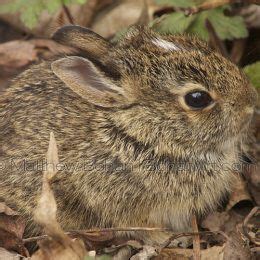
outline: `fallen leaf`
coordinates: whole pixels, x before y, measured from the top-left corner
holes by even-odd
[[[201,225],[202,227],[207,229],[211,231],[218,231],[223,230],[223,226],[230,217],[228,213],[226,212],[214,212],[210,214],[202,221]]]
[[[154,257],[155,260],[171,259],[182,260],[189,260],[193,255],[193,250],[191,249],[172,248],[164,248],[160,253],[158,256]]]
[[[150,258],[158,255],[158,250],[157,252],[156,248],[152,247],[153,246],[144,245],[141,251],[130,258],[132,260],[137,260],[150,259]]]
[[[213,247],[203,250],[201,250],[201,260],[222,260],[223,258],[224,253],[223,250],[224,246],[213,246]]]
[[[25,260],[30,258],[23,257],[23,256],[13,252],[10,252],[5,249],[0,247],[0,260]]]
[[[29,254],[27,250],[24,246],[22,239],[18,238],[14,233],[10,232],[7,231],[1,228],[0,229],[0,247],[5,248],[5,249],[10,251],[14,251],[24,256],[29,256]]]
[[[43,179],[42,190],[34,216],[35,221],[43,227],[46,233],[50,238],[48,238],[38,242],[40,249],[32,256],[32,260],[46,260],[53,259],[58,260],[83,259],[87,254],[83,241],[76,239],[72,239],[67,236],[61,228],[58,222],[56,217],[57,209],[57,205],[52,191],[49,182],[57,173],[57,164],[59,163],[58,156],[58,151],[53,132],[50,135],[50,140],[46,158],[47,158],[47,169],[43,175]]]
[[[4,68],[3,69],[7,70],[11,70],[26,66],[27,65],[33,61],[37,60],[37,52],[36,52],[34,44],[27,41],[19,40],[14,40],[16,41],[11,41],[1,44],[0,45],[0,66]]]
[[[19,215],[19,213],[15,211],[10,208],[4,203],[1,203],[0,201],[0,213],[4,213],[6,215],[14,216]]]
[[[158,257],[153,258],[157,260],[165,259],[169,259],[186,260],[191,259],[193,256],[193,250],[191,249],[170,248],[164,248]],[[224,246],[214,246],[207,249],[201,250],[201,260],[222,260],[224,252],[223,253]]]
[[[237,178],[235,178],[235,183],[233,183],[233,188],[228,204],[226,208],[227,211],[231,209],[233,207],[238,203],[242,201],[249,201],[251,202],[252,200],[250,196],[248,191],[246,182],[243,180],[241,176],[237,176]]]
[[[89,250],[96,250],[101,249],[105,247],[109,247],[114,244],[118,244],[116,240],[115,239],[115,232],[109,231],[111,232],[101,232],[103,231],[97,232],[92,232],[94,233],[86,232],[81,232],[74,231],[70,232],[70,237],[75,238],[80,238],[84,243],[88,251]]]
[[[27,250],[24,246],[22,240],[23,235],[25,227],[25,223],[21,216],[15,211],[13,210],[3,203],[0,203],[0,247],[2,247],[8,250],[16,251],[17,252],[22,255],[26,256],[30,255],[29,254]]]
[[[247,260],[253,259],[251,257],[251,253],[250,248],[246,241],[244,241],[241,237],[241,235],[236,232],[232,232],[227,241],[224,248],[224,260],[236,260],[240,259]]]
[[[16,235],[18,238],[22,238],[25,226],[25,223],[21,216],[15,211],[8,207],[3,203],[0,203],[0,228],[7,231],[12,233]]]
[[[0,13],[0,19],[4,21],[20,31],[24,32],[28,34],[37,36],[42,37],[49,37],[60,27],[64,25],[71,24],[71,22],[63,8],[61,7],[56,13],[50,14],[47,10],[42,12],[39,17],[39,19],[35,27],[31,28],[26,27],[21,20],[19,12],[13,13]],[[81,26],[90,27],[93,19],[100,9],[104,9],[107,5],[109,9],[109,6],[115,2],[112,0],[93,0],[84,2],[86,3],[81,5],[77,4],[71,4],[67,5],[67,9],[72,17],[74,24],[81,25]],[[1,4],[6,3],[12,2],[12,0],[1,0]]]
[[[143,9],[145,8],[147,18],[145,22],[147,23],[152,20],[153,15],[155,10],[159,7],[155,5],[154,1],[150,0],[142,1],[144,0],[125,0],[127,1],[122,1],[118,4],[111,7],[109,9],[99,13],[95,18],[91,27],[94,31],[106,38],[109,38],[113,36],[118,32],[134,24],[141,22],[143,23],[144,15]]]
[[[79,52],[75,49],[74,48],[63,45],[60,44],[50,39],[33,39],[28,41],[33,44],[37,49],[48,49],[49,51],[52,55],[65,54],[75,54]]]
[[[54,237],[53,240],[48,240],[48,239],[38,242],[40,249],[34,254],[33,255],[31,259],[34,260],[72,260],[70,259],[77,260],[82,260],[87,254],[83,242],[79,240],[70,240],[68,245],[63,245],[60,241],[56,241]]]

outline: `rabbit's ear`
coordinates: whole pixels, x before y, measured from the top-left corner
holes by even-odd
[[[64,58],[55,61],[51,64],[52,70],[69,88],[86,100],[95,105],[103,107],[118,107],[125,106],[129,104],[127,97],[126,97],[122,88],[117,86],[96,66],[90,61],[84,58],[75,56]]]
[[[86,53],[93,58],[96,59],[100,60],[100,56],[101,57],[107,53],[111,47],[111,43],[99,35],[86,28],[74,25],[68,25],[63,27],[62,27],[55,32],[52,37],[52,39],[59,43],[72,47],[79,49],[84,52]]]

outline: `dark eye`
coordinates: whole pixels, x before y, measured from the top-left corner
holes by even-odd
[[[205,91],[193,91],[195,92],[191,92],[187,94],[186,94],[184,98],[186,103],[189,107],[197,109],[201,109],[206,107],[211,104],[213,100],[212,99],[210,95]]]

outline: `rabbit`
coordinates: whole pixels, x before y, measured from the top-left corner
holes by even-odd
[[[71,25],[60,28],[52,37],[57,42],[80,50],[82,55],[62,56],[32,66],[14,79],[8,88],[0,97],[0,157],[2,164],[0,172],[0,199],[18,211],[27,220],[26,235],[30,236],[41,233],[41,228],[33,221],[33,214],[41,188],[43,170],[50,132],[53,132],[57,141],[61,168],[52,182],[52,186],[58,206],[58,220],[64,230],[115,227],[151,227],[168,228],[175,232],[183,232],[191,229],[190,218],[194,214],[199,218],[216,209],[231,191],[236,172],[233,166],[241,162],[239,156],[248,131],[257,97],[256,92],[242,71],[234,64],[209,47],[208,44],[195,37],[182,35],[161,35],[145,27],[133,27],[116,43],[112,43],[86,28]],[[156,245],[162,243],[170,234],[166,232],[131,231],[118,232],[117,236],[126,236]]]

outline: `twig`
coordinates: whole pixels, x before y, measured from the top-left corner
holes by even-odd
[[[193,246],[194,260],[200,260],[200,254],[201,256],[200,249],[200,239],[199,234],[193,236]],[[191,224],[193,232],[198,233],[198,229],[197,220],[195,214],[193,214],[191,220]]]
[[[69,10],[65,4],[64,5],[63,3],[62,8],[64,12],[67,17],[70,24],[74,24],[74,20]]]
[[[218,50],[224,57],[229,58],[229,55],[227,50],[224,44],[221,40],[216,33],[214,28],[208,19],[206,19],[205,25],[208,31],[210,39],[210,42],[216,50]]]
[[[247,225],[251,218],[255,215],[259,214],[260,212],[260,207],[254,207],[246,217],[243,222],[242,227],[243,235],[248,238],[251,242],[257,245],[260,245],[260,242],[258,241],[254,238],[250,236],[248,232],[248,228]]]
[[[161,250],[166,247],[174,240],[180,237],[192,236],[197,235],[209,234],[213,235],[218,234],[222,235],[227,241],[228,237],[223,231],[202,231],[200,232],[190,232],[180,233],[174,234],[170,237],[163,243],[161,244],[160,249]]]
[[[140,227],[115,227],[113,228],[104,228],[98,229],[80,230],[73,230],[68,232],[77,232],[82,234],[87,233],[105,232],[115,231],[113,232],[122,231],[160,231],[158,232],[172,231],[172,229],[168,228],[162,228]]]
[[[240,61],[243,55],[244,50],[246,45],[247,39],[236,39],[233,44],[230,56],[231,61],[232,61],[237,64],[239,64]]]
[[[184,11],[186,15],[191,15],[204,11],[211,9],[212,9],[228,4],[233,4],[237,3],[242,4],[260,4],[260,0],[221,0],[217,1],[207,1],[195,7],[187,8]]]
[[[135,231],[155,231],[164,232],[168,231],[168,232],[172,231],[171,229],[167,228],[158,228],[140,227],[130,227],[122,228],[118,227],[120,228],[108,228],[98,229],[80,230],[72,230],[64,233],[67,235],[76,235],[74,234],[87,235],[92,233],[105,232],[109,232],[114,231],[112,232]],[[46,235],[40,235],[42,236],[37,236],[29,238],[23,239],[23,242],[26,243],[33,242],[44,239],[48,238],[48,236]]]
[[[174,12],[184,12],[185,15],[188,16],[196,14],[200,12],[201,12],[212,9],[228,4],[240,4],[244,5],[251,4],[256,4],[260,5],[260,0],[221,0],[215,1],[217,0],[213,1],[206,1],[200,5],[186,8],[174,6],[167,6],[167,5],[161,9],[156,11],[155,13],[158,15],[166,14]]]
[[[159,228],[139,227],[127,227],[123,228],[107,228],[99,229],[79,230],[72,230],[68,232],[65,232],[66,235],[76,235],[74,234],[86,235],[94,233],[103,232],[108,232],[115,231],[113,232],[130,231],[147,231],[168,232],[172,232],[172,229],[166,228]],[[162,244],[160,248],[162,249],[170,244],[172,240],[176,239],[180,237],[197,235],[208,234],[219,234],[223,236],[227,239],[228,239],[227,235],[224,232],[220,231],[201,231],[203,232],[199,232],[195,233],[193,232],[175,233],[166,241]],[[23,243],[27,243],[34,242],[36,241],[45,239],[49,237],[48,235],[39,235],[41,236],[37,236],[23,239]]]
[[[260,247],[253,247],[255,248],[251,248],[250,251],[254,253],[255,252],[260,252]]]

